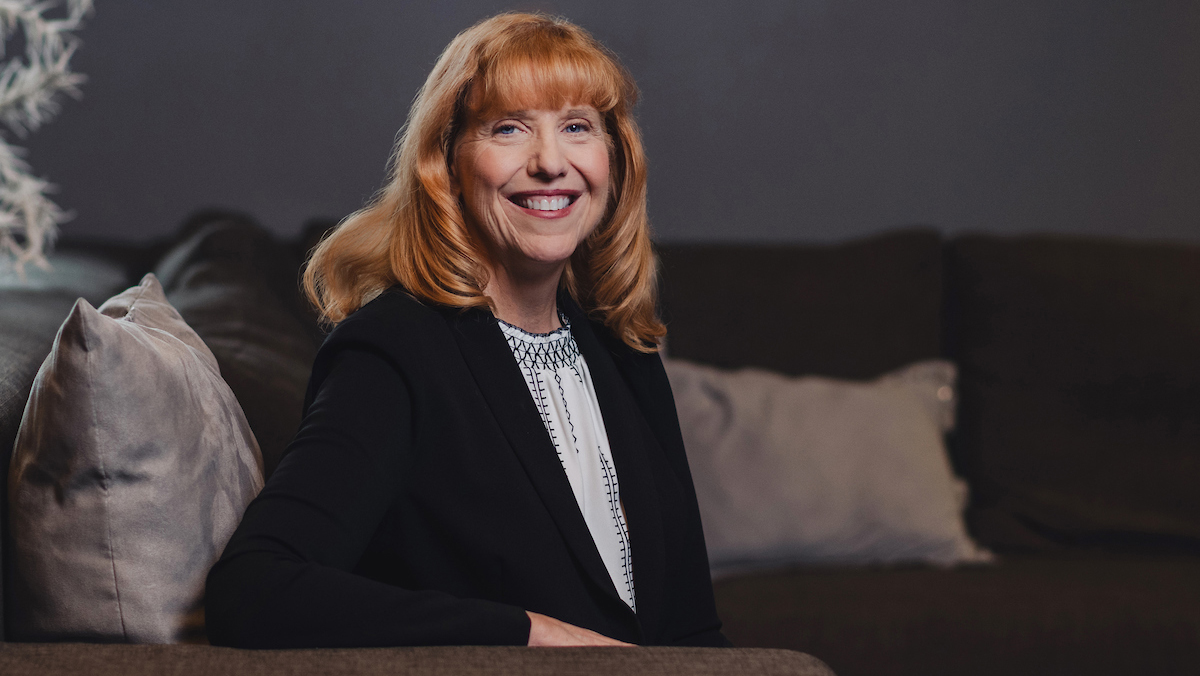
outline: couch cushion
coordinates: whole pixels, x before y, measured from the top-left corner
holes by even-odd
[[[670,358],[663,361],[670,378],[703,522],[710,562],[714,574],[785,563],[813,562],[861,564],[923,561],[941,565],[992,560],[968,538],[962,518],[966,487],[951,471],[942,436],[954,423],[955,365],[941,360],[919,362],[871,381],[853,381],[814,376],[793,378],[755,369],[729,371]]]
[[[961,411],[956,454],[978,497],[971,511],[971,524],[985,544],[1006,548],[1092,544],[1110,547],[1200,547],[1200,247],[1155,243],[1045,236],[1013,238],[970,236],[952,243],[947,260],[952,349],[960,365]]]
[[[300,263],[291,249],[277,241],[247,217],[211,213],[209,221],[189,223],[189,232],[155,267],[169,299],[217,358],[223,377],[237,397],[262,450],[266,475],[270,474],[299,426],[307,382],[321,336],[314,317],[299,294],[298,278]]]
[[[1008,559],[995,566],[942,570],[916,567],[868,570],[837,568],[800,569],[722,580],[715,584],[716,599],[725,634],[737,645],[795,649],[821,656],[839,676],[888,674],[922,676],[989,676],[1083,674],[1093,676],[1137,674],[1180,675],[1200,672],[1200,557],[1046,556]]]
[[[670,355],[726,367],[755,366],[794,375],[816,374],[847,378],[871,378],[913,362],[941,356],[941,238],[935,231],[914,230],[895,232],[848,244],[803,246],[791,245],[676,244],[659,246],[663,284],[663,309],[668,328],[667,348]]]
[[[167,302],[156,279],[148,274],[141,284],[106,301],[98,311],[81,298],[63,324],[35,381],[16,441],[9,475],[10,575],[9,635],[15,639],[157,642],[204,639],[202,596],[205,576],[235,528],[246,505],[263,485],[259,452],[235,398],[218,374],[215,358]]]

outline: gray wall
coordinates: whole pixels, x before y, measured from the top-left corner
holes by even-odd
[[[969,4],[960,0],[813,0],[549,2],[534,3],[293,0],[97,0],[97,13],[84,30],[76,67],[90,77],[81,102],[68,102],[61,117],[26,141],[35,171],[61,186],[59,202],[79,215],[64,233],[141,240],[168,233],[197,206],[224,205],[251,211],[277,233],[294,232],[311,216],[341,216],[358,207],[381,183],[390,146],[412,97],[443,45],[468,24],[504,8],[543,8],[580,22],[621,55],[644,91],[639,113],[651,162],[651,211],[657,234],[663,240],[840,240],[906,224],[931,224],[948,231],[1095,233],[1200,240],[1200,5],[1193,1],[1013,0]]]

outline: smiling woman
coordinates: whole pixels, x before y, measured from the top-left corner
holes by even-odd
[[[494,307],[487,288],[495,272],[495,244],[452,174],[458,147],[474,145],[481,135],[532,138],[528,124],[504,116],[532,112],[591,112],[590,129],[585,133],[573,125],[558,137],[580,135],[591,148],[596,138],[603,139],[608,161],[608,191],[591,194],[593,229],[574,251],[561,275],[564,289],[632,349],[651,353],[666,330],[654,314],[655,274],[646,213],[646,168],[640,135],[631,111],[638,95],[635,83],[613,55],[582,29],[563,20],[528,14],[504,14],[479,23],[456,37],[441,55],[415,100],[393,154],[391,180],[369,206],[347,218],[314,252],[304,280],[310,296],[329,322],[338,322],[395,282],[420,299],[456,307]],[[520,144],[528,162],[548,139],[543,131],[534,139],[538,144]]]
[[[311,298],[334,328],[316,358],[300,430],[207,579],[207,627],[213,643],[249,647],[367,646],[441,644],[614,645],[645,644],[726,645],[715,611],[699,514],[669,385],[656,347],[665,330],[655,315],[655,269],[646,220],[645,163],[631,109],[637,89],[613,56],[584,31],[562,19],[509,13],[484,21],[452,40],[418,95],[395,152],[391,181],[369,206],[349,217],[314,250],[304,279]]]

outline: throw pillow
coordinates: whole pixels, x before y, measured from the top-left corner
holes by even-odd
[[[10,638],[28,641],[104,641],[161,643],[204,640],[202,597],[205,577],[235,528],[246,505],[262,487],[261,460],[256,443],[235,398],[221,378],[213,354],[167,302],[156,277],[148,274],[140,284],[110,299],[97,310],[80,298],[63,324],[33,386],[17,438],[9,474],[9,513],[12,548]]]
[[[315,319],[299,291],[298,276],[300,262],[291,251],[247,217],[217,212],[193,218],[187,235],[163,257],[154,270],[174,307],[212,350],[225,380],[233,390],[260,445],[264,461],[265,475],[269,477],[299,427],[307,383],[321,337]]]
[[[671,381],[698,498],[714,575],[750,568],[793,563],[883,564],[905,562],[926,562],[940,565],[989,561],[992,556],[969,539],[962,520],[966,486],[952,474],[942,437],[953,425],[955,365],[939,360],[919,362],[866,383],[813,376],[795,378],[756,369],[729,371],[678,360],[667,360],[666,369]]]

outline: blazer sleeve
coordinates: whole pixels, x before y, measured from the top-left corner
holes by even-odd
[[[256,648],[345,647],[464,644],[527,644],[530,624],[524,609],[483,600],[458,598],[442,592],[405,590],[352,573],[390,506],[411,445],[410,392],[401,374],[383,355],[354,346],[324,357],[323,378],[315,375],[301,428],[260,495],[252,502],[206,583],[206,621],[210,641],[217,645]]]

